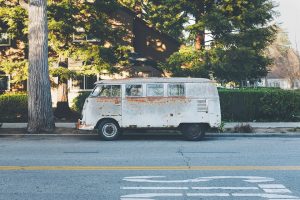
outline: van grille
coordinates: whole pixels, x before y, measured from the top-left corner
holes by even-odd
[[[207,104],[206,100],[197,100],[197,112],[208,112]]]

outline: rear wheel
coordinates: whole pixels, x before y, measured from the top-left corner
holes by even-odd
[[[206,131],[205,125],[201,124],[184,124],[180,127],[181,131],[186,139],[192,141],[198,141],[203,139],[205,135],[205,131]]]
[[[98,127],[98,133],[101,138],[105,140],[114,140],[118,138],[120,134],[120,130],[119,125],[115,122],[111,120],[105,120],[101,122]]]

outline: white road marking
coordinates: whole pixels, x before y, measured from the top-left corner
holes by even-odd
[[[124,181],[133,182],[153,183],[189,183],[202,182],[206,182],[219,179],[245,179],[242,181],[253,183],[257,183],[274,181],[274,179],[272,178],[263,177],[251,176],[219,176],[205,177],[201,177],[193,179],[179,180],[159,180],[156,178],[165,178],[165,176],[140,176],[142,177],[136,176],[132,176],[134,177],[124,177],[123,179]]]
[[[259,197],[268,198],[279,199],[277,198],[286,199],[293,199],[298,198],[297,196],[285,195],[277,194],[273,194],[257,193],[233,193],[230,195],[238,197]]]
[[[119,200],[155,200],[155,199],[141,198],[122,198]]]
[[[142,198],[122,198],[119,200],[154,200],[156,199]]]
[[[126,190],[187,190],[190,188],[188,187],[122,187],[119,189]],[[256,187],[191,187],[191,189],[198,190],[257,190],[260,188]]]
[[[192,189],[199,190],[219,190],[217,189],[222,190],[257,190],[260,188],[256,187],[192,187]]]
[[[124,195],[120,197],[123,198],[146,198],[161,197],[180,197],[184,195],[181,193],[144,193],[142,194],[134,194]]]
[[[267,189],[285,189],[286,187],[284,185],[280,184],[260,184],[258,185],[260,188]]]
[[[270,200],[300,200],[300,198],[289,194],[293,193],[282,184],[268,184],[265,182],[272,182],[275,180],[273,178],[253,176],[222,176],[200,177],[194,179],[176,180],[163,180],[167,176],[133,176],[131,177],[124,177],[123,180],[128,182],[149,183],[196,183],[201,182],[216,181],[222,179],[241,179],[241,181],[248,182],[253,184],[257,184],[258,187],[242,187],[224,186],[202,187],[180,187],[182,186],[174,187],[154,187],[150,186],[146,187],[141,186],[137,187],[120,187],[120,189],[125,190],[182,190],[186,193],[153,193],[131,194],[121,196],[121,200],[154,200],[158,197],[180,197],[184,196],[193,197],[226,197],[230,196],[237,197],[255,197],[266,198]],[[261,189],[266,193],[252,193],[245,193],[243,192],[227,193],[217,192],[223,190],[258,190]],[[218,190],[213,193],[193,193],[192,190]]]
[[[187,190],[190,188],[186,187],[121,187],[121,189],[126,190]]]
[[[195,197],[199,196],[204,197],[227,197],[231,195],[227,193],[187,193],[186,195],[190,197]]]
[[[288,189],[262,189],[267,193],[293,193]]]

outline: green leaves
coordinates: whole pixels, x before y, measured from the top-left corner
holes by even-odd
[[[277,27],[269,25],[275,13],[273,10],[274,6],[271,0],[219,0],[215,1],[207,0],[200,1],[192,0],[188,1],[182,0],[178,2],[182,7],[188,16],[192,16],[196,23],[187,26],[186,30],[189,34],[189,38],[196,43],[196,37],[200,35],[206,38],[206,44],[210,47],[203,48],[197,53],[191,47],[189,50],[190,54],[194,55],[193,59],[187,58],[180,51],[172,55],[167,62],[167,70],[172,72],[174,76],[187,76],[186,69],[184,66],[188,64],[189,68],[194,76],[209,76],[223,82],[228,82],[232,81],[238,83],[243,80],[256,80],[263,77],[267,74],[267,68],[270,64],[271,60],[265,56],[264,50],[273,42]]]
[[[49,44],[49,59],[52,65],[59,63],[61,58],[67,58],[82,59],[84,64],[81,69],[81,73],[89,74],[98,73],[103,69],[108,69],[108,71],[115,71],[113,67],[119,63],[125,63],[127,58],[123,50],[126,46],[121,45],[125,32],[116,27],[112,27],[109,16],[119,5],[114,1],[106,0],[84,1],[56,0],[48,0],[48,14]],[[12,38],[12,47],[0,48],[0,60],[2,70],[13,75],[13,81],[17,83],[27,78],[27,69],[24,63],[26,63],[28,38],[27,34],[28,14],[26,10],[22,8],[18,2],[13,0],[0,0],[0,32],[9,33]],[[68,79],[75,75],[71,69],[50,69],[54,76],[58,76],[62,79]],[[82,40],[74,41],[75,35],[82,35]],[[24,76],[19,77],[19,73]],[[103,47],[108,44],[109,47]]]
[[[192,47],[182,47],[179,51],[170,56],[166,64],[161,64],[161,67],[165,70],[169,72],[172,72],[173,76],[184,77],[188,76],[191,77],[208,77],[209,74],[208,71],[210,57],[206,54],[209,52],[199,51],[196,50]]]

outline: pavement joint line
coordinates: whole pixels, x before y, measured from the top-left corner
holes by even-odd
[[[186,170],[195,171],[201,171],[199,170],[208,171],[300,171],[300,166],[190,166],[192,167],[184,166],[0,166],[0,171],[135,171],[139,170],[150,171],[165,171],[169,170],[182,171]]]

